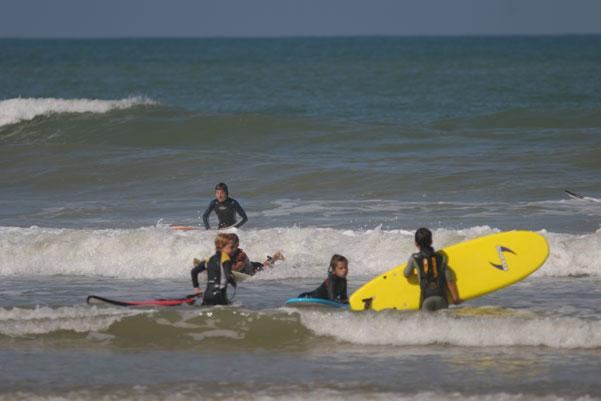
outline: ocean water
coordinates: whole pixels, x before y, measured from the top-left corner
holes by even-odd
[[[601,203],[569,198],[566,189],[594,198],[601,198],[601,36],[561,36],[553,37],[400,37],[235,39],[0,40],[0,400],[309,400],[601,400]],[[284,308],[285,300],[318,286],[325,277],[329,258],[338,252],[350,258],[349,292],[407,259],[414,250],[412,233],[421,226],[432,228],[436,249],[506,230],[532,230],[545,236],[551,256],[538,271],[517,284],[434,314],[395,311],[363,312]],[[254,261],[280,250],[288,259],[230,290],[233,306],[212,308],[196,306],[126,308],[86,305],[88,294],[124,300],[181,297],[192,292],[189,276],[193,258],[212,254],[215,231],[173,231],[171,225],[198,226],[218,182],[226,182],[250,219],[238,232],[242,247]]]

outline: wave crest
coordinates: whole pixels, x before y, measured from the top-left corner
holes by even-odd
[[[154,227],[145,227],[133,229],[83,230],[67,229],[0,227],[0,259],[4,261],[0,268],[0,275],[12,276],[17,275],[68,275],[94,277],[145,278],[188,278],[194,257],[209,257],[213,252],[214,233],[209,231],[176,232],[160,224]],[[404,263],[415,250],[413,243],[413,232],[404,230],[344,230],[325,228],[303,228],[294,227],[237,231],[241,239],[241,246],[252,260],[260,261],[277,250],[283,252],[287,260],[253,278],[257,280],[275,280],[297,278],[322,278],[329,259],[333,253],[343,254],[350,259],[350,276],[355,277],[371,278]],[[586,276],[597,277],[601,275],[597,261],[601,252],[596,245],[601,239],[601,229],[593,233],[582,235],[540,232],[547,240],[550,248],[550,256],[543,266],[532,275],[536,277],[563,277]],[[441,229],[435,230],[436,246],[440,248],[499,232],[493,228],[483,226],[459,230]],[[375,255],[368,259],[364,255]]]
[[[39,98],[15,98],[0,101],[0,126],[10,125],[23,121],[31,120],[39,116],[47,116],[52,114],[65,113],[105,113],[112,110],[121,109],[126,109],[138,105],[157,104],[153,100],[143,97],[130,97],[125,99],[117,100],[83,99]]]

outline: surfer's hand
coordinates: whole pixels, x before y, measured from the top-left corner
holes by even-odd
[[[204,295],[204,291],[203,291],[198,288],[194,288],[194,291],[197,296],[201,296]]]

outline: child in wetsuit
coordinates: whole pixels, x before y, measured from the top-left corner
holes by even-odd
[[[415,234],[415,245],[420,251],[411,255],[404,270],[404,276],[408,278],[416,271],[419,281],[421,290],[420,301],[420,309],[432,311],[449,308],[446,295],[446,289],[448,289],[451,295],[454,304],[459,304],[464,301],[459,297],[455,283],[452,279],[447,263],[446,256],[442,253],[435,253],[432,243],[432,234],[430,230],[426,228],[419,228]]]
[[[230,303],[227,297],[227,286],[229,282],[234,288],[236,285],[231,272],[232,264],[229,254],[232,250],[232,241],[228,234],[217,234],[215,242],[216,253],[211,257],[197,264],[191,271],[191,275],[194,291],[198,295],[203,295],[203,300],[202,305],[226,305]],[[207,285],[204,292],[199,289],[198,274],[207,269]]]
[[[235,199],[229,197],[229,191],[227,185],[224,183],[220,183],[216,185],[215,192],[216,198],[212,200],[203,215],[203,222],[206,229],[210,230],[209,217],[212,211],[215,211],[218,219],[218,229],[224,229],[232,227],[239,228],[248,221],[246,213],[240,205]],[[241,219],[240,221],[236,221],[236,213]]]
[[[300,298],[317,298],[348,304],[347,287],[347,282],[346,277],[348,273],[348,259],[341,255],[334,254],[331,259],[328,271],[328,278],[316,289],[312,291],[303,293],[298,296]]]
[[[232,260],[232,270],[251,275],[263,270],[265,266],[273,267],[274,263],[279,260],[285,260],[285,258],[278,250],[272,257],[268,256],[266,261],[262,263],[250,261],[246,254],[239,246],[239,239],[237,235],[233,233],[229,235],[233,242],[232,251],[229,256]]]

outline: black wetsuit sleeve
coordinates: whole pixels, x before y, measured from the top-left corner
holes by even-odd
[[[191,276],[193,287],[194,288],[198,288],[199,286],[198,276],[202,271],[206,270],[206,261],[203,261],[203,262],[196,266],[191,270]]]
[[[202,217],[203,217],[203,222],[206,230],[210,229],[209,220],[209,216],[210,214],[213,210],[215,206],[216,200],[212,200],[214,201],[211,201],[208,207],[205,211]]]
[[[237,284],[233,277],[232,272],[232,264],[231,260],[228,260],[223,263],[224,272],[226,275],[227,280],[234,288],[238,285]]]
[[[234,227],[238,228],[245,224],[248,220],[248,218],[245,212],[238,202],[236,200],[234,203],[233,201],[233,206],[238,215],[243,219],[234,226]]]
[[[328,278],[329,284],[327,287],[328,295],[328,300],[343,303],[348,303],[347,288],[347,283],[346,278],[341,278],[334,275],[330,274]]]
[[[343,289],[341,292],[341,302],[347,304],[349,303],[348,299],[347,290],[347,283],[345,278],[343,284]]]
[[[328,279],[328,284],[326,288],[327,288],[328,300],[333,301],[337,300],[336,299],[336,290],[337,284],[335,280],[331,274]]]

